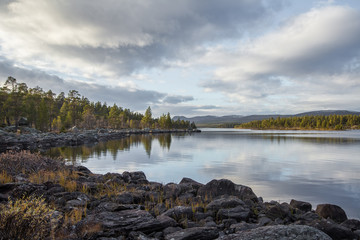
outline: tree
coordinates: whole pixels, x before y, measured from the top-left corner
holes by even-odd
[[[141,121],[142,126],[146,128],[150,128],[152,124],[152,112],[150,106],[149,106],[145,112],[144,116]]]
[[[10,76],[9,76],[4,85],[5,89],[9,89],[10,91],[9,95],[5,103],[4,104],[4,108],[8,109],[7,115],[8,119],[8,123],[10,123],[10,118],[14,121],[16,129],[17,129],[19,120],[21,116],[24,112],[24,97],[27,92],[27,85],[24,83],[17,83],[16,79]],[[8,88],[11,87],[11,89]]]

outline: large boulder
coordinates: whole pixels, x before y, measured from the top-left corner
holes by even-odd
[[[339,224],[338,224],[331,220],[327,220],[323,219],[320,221],[316,222],[312,224],[312,226],[322,231],[334,239],[359,239],[359,236],[357,235],[348,228]]]
[[[339,223],[343,222],[348,219],[347,218],[345,211],[340,207],[336,205],[328,204],[319,204],[316,209],[316,213],[320,216],[324,218],[329,218]]]
[[[293,208],[298,209],[304,212],[307,212],[312,210],[312,205],[310,203],[302,201],[300,201],[292,199],[290,202],[290,206]]]
[[[242,231],[232,234],[218,238],[218,239],[223,240],[260,240],[275,239],[298,240],[331,240],[331,238],[323,232],[319,230],[312,227],[300,225],[289,225],[285,226],[281,225],[277,225],[275,226],[268,226]]]
[[[146,211],[137,209],[131,210],[126,210],[114,212],[108,212],[106,211],[95,214],[90,214],[85,218],[94,223],[100,224],[107,237],[116,237],[120,235],[126,235],[132,231],[138,231],[142,232],[146,234],[162,231],[166,225],[163,226],[161,222],[153,217],[151,214]]]
[[[189,228],[174,232],[165,236],[165,240],[190,240],[194,239],[201,240],[208,240],[215,239],[219,236],[217,228],[209,227],[195,227],[193,228]]]
[[[233,208],[239,206],[245,206],[245,204],[243,201],[236,197],[232,196],[223,196],[221,197],[216,199],[210,202],[206,207],[207,210],[210,210],[216,212],[221,209],[225,208],[225,209],[229,208]]]
[[[255,202],[259,201],[258,200],[257,196],[255,194],[250,187],[249,187],[242,185],[235,184],[231,181],[226,179],[223,179],[219,180],[213,180],[208,183],[205,185],[199,188],[198,192],[198,196],[199,195],[205,198],[214,198],[223,195],[231,195],[239,197],[242,200],[251,200]]]

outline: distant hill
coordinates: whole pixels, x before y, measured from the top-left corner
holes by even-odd
[[[246,116],[240,115],[215,116],[210,115],[204,116],[197,116],[188,118],[184,116],[174,116],[173,119],[176,120],[178,119],[193,122],[200,127],[217,127],[222,125],[226,126],[230,126],[242,123],[250,122],[256,120],[262,120],[264,119],[281,117],[282,118],[291,117],[312,116],[319,115],[323,116],[336,115],[350,115],[348,114],[360,115],[360,112],[351,111],[343,110],[323,110],[319,111],[313,111],[289,115],[270,114],[268,115],[250,115]]]

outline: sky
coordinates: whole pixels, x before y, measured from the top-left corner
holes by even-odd
[[[50,89],[57,94],[74,89],[91,100],[105,102],[143,113],[149,105],[155,117],[168,112],[174,115],[194,116],[209,115],[291,114],[316,110],[345,110],[360,111],[360,1],[356,0],[199,0],[75,0],[50,1],[46,0],[0,0],[0,81],[1,87],[9,75],[31,87],[39,86],[46,91]]]

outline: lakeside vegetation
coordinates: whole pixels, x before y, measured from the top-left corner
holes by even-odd
[[[291,130],[339,130],[356,129],[360,129],[360,115],[331,115],[329,116],[308,116],[294,117],[282,118],[278,117],[277,119],[272,118],[261,120],[252,121],[247,123],[243,123],[235,126],[235,128],[250,129],[268,129]]]
[[[64,131],[75,126],[79,128],[89,129],[104,128],[118,129],[131,128],[135,129],[139,128],[176,129],[186,129],[190,128],[195,129],[196,125],[188,121],[171,119],[170,113],[163,114],[158,118],[154,118],[150,107],[147,108],[144,114],[133,112],[129,109],[117,106],[116,104],[109,106],[105,103],[97,102],[90,102],[88,98],[82,95],[76,90],[70,90],[67,95],[63,92],[57,95],[50,90],[46,92],[41,87],[30,88],[24,83],[19,83],[14,77],[8,77],[4,85],[0,89],[0,127],[15,125],[16,129],[20,125],[25,124],[36,129],[43,131]]]

